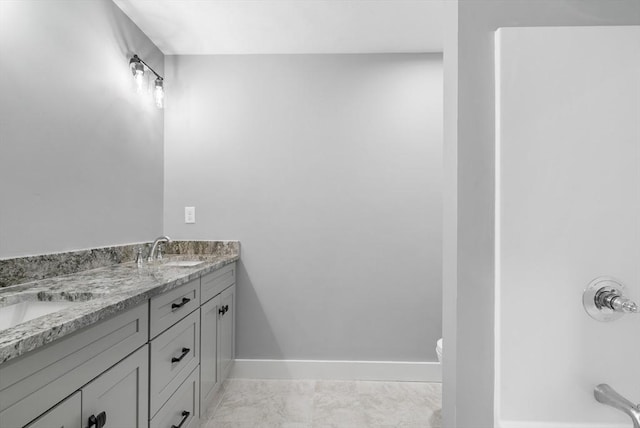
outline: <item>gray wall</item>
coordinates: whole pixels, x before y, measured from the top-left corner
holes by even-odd
[[[447,172],[448,181],[454,178],[457,191],[457,200],[449,193],[444,202],[446,208],[457,210],[457,236],[446,227],[444,262],[445,294],[456,299],[445,298],[445,319],[450,319],[449,312],[456,311],[456,323],[451,330],[445,326],[445,359],[454,360],[445,362],[444,373],[445,403],[444,426],[463,428],[491,427],[494,423],[493,413],[494,363],[494,172],[494,31],[500,27],[587,25],[619,25],[640,23],[640,2],[636,0],[475,0],[458,2],[457,43],[457,85],[448,85],[445,99],[457,103],[457,124],[448,118],[445,145],[456,144],[455,164],[447,163],[447,169],[455,168],[457,175],[453,177]],[[450,378],[449,364],[454,364],[456,369],[455,379]],[[450,353],[446,343],[456,341],[454,351]],[[455,397],[447,393],[449,389],[455,392]]]
[[[374,55],[167,56],[167,116],[165,126],[165,231],[174,238],[239,239],[242,243],[242,257],[239,269],[237,353],[238,358],[436,361],[434,345],[441,334],[441,266],[442,74],[440,54]],[[184,225],[184,206],[196,206],[196,224]]]
[[[1,0],[0,5],[0,257],[11,257],[149,240],[162,232],[163,154],[163,113],[145,102],[134,91],[128,60],[134,52],[162,71],[163,55],[135,25],[110,0],[80,1],[21,1]]]

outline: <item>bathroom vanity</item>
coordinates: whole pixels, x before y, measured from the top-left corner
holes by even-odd
[[[167,427],[193,428],[199,426],[200,415],[215,398],[220,386],[228,375],[234,358],[235,338],[235,300],[236,262],[239,257],[239,248],[226,254],[177,256],[140,268],[130,262],[0,289],[0,309],[25,301],[44,301],[68,298],[77,302],[71,306],[0,331],[0,425],[4,428],[38,428],[63,426],[67,428],[136,427]],[[200,263],[180,263],[186,259]]]

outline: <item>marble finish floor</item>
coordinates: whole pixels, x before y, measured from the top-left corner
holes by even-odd
[[[226,382],[218,405],[210,407],[200,423],[202,428],[439,428],[441,424],[441,383],[403,382],[327,381],[315,380],[263,380],[231,379]]]

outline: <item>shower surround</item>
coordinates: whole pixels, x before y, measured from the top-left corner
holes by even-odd
[[[501,28],[496,34],[496,351],[496,425],[503,428],[538,427],[582,428],[587,427],[631,427],[628,415],[594,401],[594,386],[606,382],[634,402],[640,401],[640,315],[626,315],[615,322],[603,323],[590,318],[582,307],[582,292],[594,278],[610,275],[626,285],[629,297],[640,300],[640,100],[640,26],[611,27],[567,27]]]

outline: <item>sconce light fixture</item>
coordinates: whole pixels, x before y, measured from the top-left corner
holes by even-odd
[[[164,86],[163,84],[164,78],[161,76],[145,62],[135,54],[130,60],[129,64],[136,83],[136,88],[138,93],[142,93],[144,88],[144,81],[145,67],[156,76],[155,83],[154,95],[156,106],[162,109],[164,106]]]

